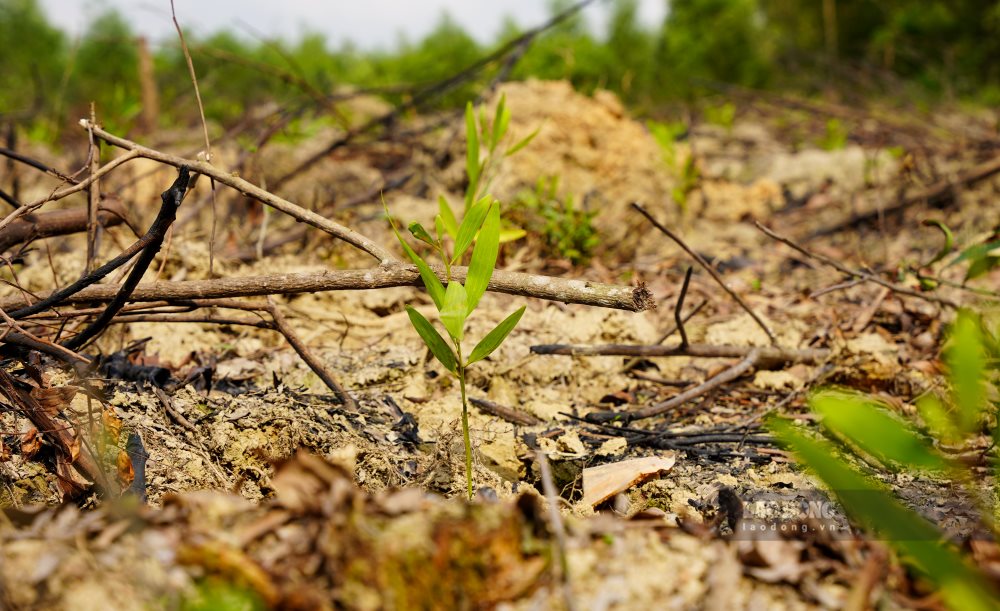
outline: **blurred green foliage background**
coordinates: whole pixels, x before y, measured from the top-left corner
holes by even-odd
[[[583,92],[603,87],[614,91],[641,114],[699,100],[704,92],[731,85],[815,95],[894,97],[926,103],[961,101],[982,104],[1000,104],[1000,1],[992,0],[668,0],[668,15],[658,28],[639,24],[635,0],[609,0],[613,12],[606,31],[594,34],[579,17],[570,19],[535,41],[513,71],[512,78],[567,78]],[[364,52],[349,44],[333,49],[320,35],[308,35],[295,42],[248,40],[229,31],[189,40],[209,118],[224,127],[240,120],[249,107],[269,101],[288,106],[309,101],[345,86],[372,88],[396,102],[422,86],[456,73],[519,33],[512,21],[503,26],[499,41],[483,46],[445,16],[434,30],[420,41],[400,43],[393,52]],[[89,103],[95,101],[99,119],[114,130],[128,131],[138,122],[143,102],[139,80],[140,43],[125,20],[112,11],[95,20],[80,39],[71,39],[50,24],[36,0],[0,0],[0,116],[24,125],[32,138],[56,142],[64,129],[89,113]],[[196,106],[179,43],[150,50],[160,102],[156,120],[160,126],[180,127],[197,124]],[[460,106],[486,81],[471,81],[436,100],[438,106]],[[567,7],[568,1],[553,1],[553,13]]]

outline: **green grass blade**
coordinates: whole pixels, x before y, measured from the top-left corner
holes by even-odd
[[[488,356],[500,346],[509,334],[516,326],[525,311],[525,306],[523,306],[501,322],[478,343],[473,350],[466,365],[470,365]]]
[[[454,264],[461,260],[462,257],[475,238],[481,227],[489,209],[490,205],[490,198],[485,196],[468,209],[458,230],[455,240],[455,248],[451,263]]]
[[[506,133],[509,126],[510,118],[510,112],[506,105],[504,93],[499,100],[495,114],[494,119],[491,137],[490,150],[494,151]]]
[[[504,154],[505,157],[513,155],[528,145],[539,133],[541,128],[540,127],[533,130],[530,134],[520,141],[509,148]]]
[[[499,202],[494,202],[490,207],[475,244],[466,280],[465,287],[468,297],[468,309],[470,313],[475,309],[486,289],[495,267],[499,248],[500,219]]]
[[[457,373],[457,358],[444,339],[425,317],[412,307],[407,305],[406,310],[412,324],[431,352],[445,367],[450,372]]]
[[[469,311],[467,307],[467,296],[466,291],[462,284],[457,281],[451,281],[448,285],[444,299],[444,303],[440,313],[442,322],[450,335],[457,343],[462,341],[464,334],[464,326]]]

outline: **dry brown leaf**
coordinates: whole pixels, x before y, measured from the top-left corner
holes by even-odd
[[[49,415],[53,417],[59,415],[65,408],[69,406],[71,401],[78,391],[77,387],[69,386],[49,388],[32,388],[30,394],[38,403],[39,406]]]
[[[34,427],[30,427],[21,434],[21,450],[22,456],[26,459],[30,459],[41,449],[41,438],[38,434],[38,430]]]
[[[635,485],[658,475],[663,471],[668,471],[674,466],[676,459],[674,453],[667,453],[662,456],[641,458],[622,461],[584,469],[583,474],[583,486],[584,492],[582,501],[586,506],[595,507],[613,496],[630,488]]]

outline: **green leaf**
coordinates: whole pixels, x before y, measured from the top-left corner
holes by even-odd
[[[539,133],[541,128],[540,127],[533,130],[530,134],[507,150],[504,155],[505,157],[513,155],[528,145]]]
[[[509,228],[501,229],[499,236],[499,240],[500,244],[511,242],[521,239],[527,235],[525,230],[520,228],[515,227],[513,228]]]
[[[442,219],[447,234],[453,238],[451,239],[456,239],[458,234],[458,225],[457,220],[446,198],[442,195],[440,196],[438,201],[439,205],[439,213]]]
[[[454,280],[449,282],[440,313],[442,322],[452,338],[458,343],[463,339],[465,322],[469,311],[467,307],[467,296],[465,288],[460,282]]]
[[[433,355],[444,365],[447,370],[457,374],[457,359],[453,351],[447,344],[444,339],[425,317],[412,307],[407,305],[406,310],[413,326],[430,350]]]
[[[920,415],[935,437],[947,443],[958,443],[961,439],[961,434],[957,427],[952,414],[950,414],[940,398],[933,394],[928,394],[917,400],[916,405]]]
[[[525,311],[525,306],[522,307],[509,316],[500,323],[481,340],[473,350],[466,365],[469,365],[488,356],[498,348],[517,324]]]
[[[426,243],[431,246],[437,248],[437,244],[434,239],[419,222],[413,221],[408,228],[412,235],[421,241]]]
[[[966,311],[961,311],[958,316],[951,330],[951,336],[945,357],[953,390],[955,402],[958,408],[959,424],[962,431],[971,433],[977,426],[986,399],[984,383],[987,365],[982,332],[977,317]]]
[[[490,205],[490,197],[488,196],[481,199],[468,209],[458,230],[457,236],[455,239],[455,248],[451,263],[454,264],[461,260],[462,257],[475,238],[481,227],[489,209]]]
[[[491,138],[490,151],[495,150],[505,134],[508,128],[510,120],[510,112],[505,103],[505,94],[503,94],[498,103],[495,114]]]
[[[465,285],[468,296],[468,309],[470,313],[476,308],[480,299],[485,292],[495,267],[499,248],[500,217],[499,202],[494,201],[490,207],[475,244]]]
[[[465,115],[466,125],[467,149],[466,170],[469,184],[466,196],[467,207],[474,198],[478,188],[479,172],[479,144],[474,110],[471,102],[467,102]]]
[[[424,260],[412,249],[399,232],[388,211],[387,206],[383,198],[383,207],[385,208],[386,214],[395,235],[402,246],[406,254],[418,269],[423,282],[437,309],[440,310],[442,305],[445,292],[444,288],[440,281]]]
[[[913,428],[908,422],[890,413],[885,409],[876,405],[868,396],[842,391],[821,391],[810,398],[810,407],[823,418],[823,426],[844,440],[879,460],[887,468],[896,468],[900,465],[910,468],[924,470],[947,471],[950,467],[949,463],[928,444]]]

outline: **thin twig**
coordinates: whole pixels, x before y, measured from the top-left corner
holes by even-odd
[[[172,20],[178,34],[183,54],[186,61],[195,95],[205,143],[205,161],[210,164],[212,160],[211,144],[200,91],[192,57],[190,53],[181,27],[177,19],[174,3],[174,0],[170,0]],[[209,241],[209,275],[214,275],[214,250],[217,227],[217,203],[215,185],[215,181],[210,178],[212,205],[212,223]]]
[[[245,195],[283,212],[294,218],[324,231],[352,245],[376,258],[381,264],[388,264],[396,261],[395,257],[387,250],[370,239],[347,227],[277,196],[243,179],[223,171],[208,163],[192,160],[150,149],[128,140],[113,135],[95,126],[93,130],[95,135],[112,145],[130,151],[141,157],[151,159],[177,167],[188,166],[193,171],[204,175],[237,190]],[[89,122],[83,119],[80,124],[85,128],[89,128]]]
[[[484,412],[514,424],[529,426],[541,424],[542,420],[530,413],[503,405],[485,399],[473,398],[469,398],[470,402]]]
[[[627,422],[656,416],[671,410],[745,374],[757,365],[762,349],[756,348],[750,351],[746,357],[731,367],[694,388],[682,392],[669,399],[635,411],[619,413],[611,412],[597,412],[586,415],[587,422],[599,423],[620,420]]]
[[[725,345],[691,344],[687,346],[652,346],[619,344],[597,345],[581,345],[547,344],[530,346],[530,351],[536,355],[590,356],[675,357],[722,358],[731,358],[744,357],[755,351],[759,354],[757,366],[767,368],[792,363],[816,364],[823,361],[831,355],[830,350],[813,348],[795,349],[772,346],[756,347]]]
[[[271,315],[277,329],[285,338],[296,352],[310,368],[324,383],[335,394],[340,398],[346,408],[356,411],[358,407],[357,403],[349,394],[335,379],[324,365],[297,336],[276,305],[268,297],[268,311]]]
[[[833,259],[809,250],[790,239],[777,233],[756,221],[755,226],[766,235],[789,246],[807,257],[818,261],[835,269],[848,276],[865,280],[882,286],[896,293],[918,298],[941,305],[956,309],[960,306],[952,300],[934,295],[925,294],[911,289],[907,287],[886,281],[871,272],[851,269],[839,262]]]
[[[681,313],[685,296],[687,292],[693,269],[690,265],[686,271],[681,290],[674,309],[674,315],[675,325],[681,337],[681,347],[687,347],[689,343]]]
[[[708,304],[708,299],[703,299],[700,303],[691,310],[687,315],[682,318],[682,322],[686,322],[695,316],[702,309]],[[643,359],[635,357],[628,360],[622,369],[622,373],[627,373],[634,369]],[[678,330],[676,324],[660,336],[653,344],[660,345]]]
[[[702,266],[713,278],[751,317],[765,332],[772,344],[777,344],[777,338],[769,327],[738,294],[729,287],[718,272],[699,254],[693,250],[679,237],[659,222],[639,203],[633,202],[632,207],[642,214],[659,230],[676,243]]]

